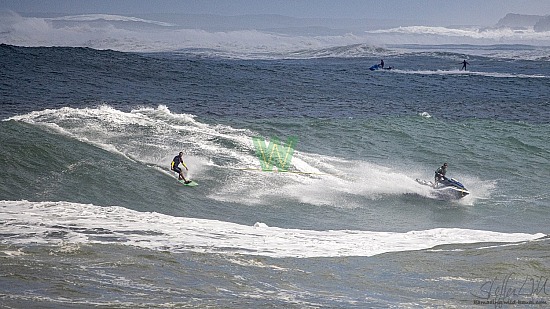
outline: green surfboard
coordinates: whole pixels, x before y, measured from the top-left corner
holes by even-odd
[[[191,183],[186,183],[182,180],[178,180],[178,182],[182,183],[185,186],[193,187],[198,185],[199,184],[194,181],[189,182]]]

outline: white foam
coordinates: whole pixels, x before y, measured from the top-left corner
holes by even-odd
[[[1,253],[7,256],[16,256],[27,255],[20,249],[16,250],[4,250],[0,251],[0,253]]]
[[[365,31],[368,33],[377,36],[378,38],[390,43],[409,44],[513,44],[529,44],[543,46],[548,45],[550,38],[549,32],[538,32],[533,30],[533,28],[528,29],[496,28],[464,27],[456,28],[425,26],[407,26],[395,28]]]
[[[542,234],[508,233],[452,228],[440,228],[402,233],[349,230],[336,230],[318,231],[262,226],[261,228],[222,221],[170,216],[157,213],[135,211],[120,207],[105,207],[65,202],[0,201],[0,212],[1,232],[12,236],[3,237],[2,242],[6,244],[44,244],[48,245],[92,243],[128,245],[155,250],[167,250],[173,252],[190,251],[212,253],[256,255],[280,258],[287,257],[309,258],[314,257],[371,256],[384,253],[426,249],[445,244],[490,243],[494,242],[509,243],[530,241],[546,236]]]
[[[55,110],[49,109],[12,117],[6,120],[22,121],[52,128],[57,132],[78,140],[92,144],[108,151],[141,161],[152,165],[169,166],[173,154],[185,149],[186,154],[201,153],[216,153],[220,156],[240,156],[232,150],[220,148],[211,140],[216,137],[252,145],[252,143],[246,135],[248,131],[220,125],[208,125],[197,121],[193,115],[185,114],[173,114],[164,106],[160,106],[156,109],[148,108],[137,109],[130,112],[123,112],[107,106],[103,106],[96,108],[84,108],[80,109],[67,107]],[[183,138],[180,146],[173,141],[174,131]]]
[[[211,53],[218,56],[246,58],[317,57],[316,53],[310,54],[309,51],[325,51],[324,56],[333,56],[330,48],[352,45],[365,44],[365,38],[349,34],[332,36],[307,36],[280,34],[252,29],[213,32],[199,29],[186,29],[162,22],[126,16],[99,14],[94,14],[49,18],[23,17],[11,12],[0,20],[0,43],[24,46],[58,46],[89,47],[97,49],[108,49],[132,52],[153,52],[186,50],[190,52],[201,53]],[[133,25],[129,22],[136,22],[160,26],[159,28],[144,29],[138,25]],[[56,26],[54,22],[66,22],[61,26]],[[89,23],[92,21],[103,21],[100,23]],[[122,28],[119,23],[126,23]],[[336,50],[333,52],[338,53],[343,51]]]
[[[390,71],[394,73],[408,74],[425,75],[452,75],[475,76],[482,76],[498,78],[550,78],[550,76],[538,74],[523,74],[505,73],[493,72],[471,71],[465,71],[457,69],[453,70],[405,70],[395,69]]]
[[[174,24],[138,18],[118,15],[108,14],[83,14],[81,15],[66,16],[51,18],[44,18],[44,20],[61,21],[74,21],[72,22],[81,21],[109,21],[132,22],[138,22],[168,27],[176,26]]]

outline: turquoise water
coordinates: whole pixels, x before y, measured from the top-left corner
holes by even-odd
[[[197,307],[411,307],[469,307],[481,298],[507,300],[483,284],[494,279],[495,285],[521,286],[523,281],[549,278],[547,220],[550,211],[549,80],[548,61],[469,55],[470,71],[457,71],[464,54],[438,50],[401,52],[385,62],[395,70],[371,72],[367,68],[379,60],[376,54],[353,58],[251,59],[206,58],[190,53],[127,53],[79,48],[27,48],[2,45],[0,148],[0,270],[7,287],[0,294],[0,298],[8,306],[83,307],[87,306],[158,307],[177,305]],[[252,137],[298,138],[289,173],[261,172]],[[472,193],[460,201],[440,201],[414,179],[432,179],[435,168],[448,161],[448,175],[461,181]],[[167,167],[178,152],[183,150],[190,177],[200,185],[192,188],[181,186]],[[549,288],[507,296],[509,300],[549,301]]]

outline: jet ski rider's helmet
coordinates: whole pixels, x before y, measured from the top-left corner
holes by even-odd
[[[444,163],[443,166],[446,167],[449,165],[446,163]]]

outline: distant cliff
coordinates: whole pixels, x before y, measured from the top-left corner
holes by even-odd
[[[534,30],[538,32],[549,31],[550,31],[550,15],[540,19],[534,26]]]
[[[536,31],[548,31],[548,28],[550,20],[550,15],[545,16],[535,15],[526,15],[509,13],[504,17],[500,19],[496,25],[496,27],[519,28],[532,28],[536,26],[541,30],[534,29]]]

